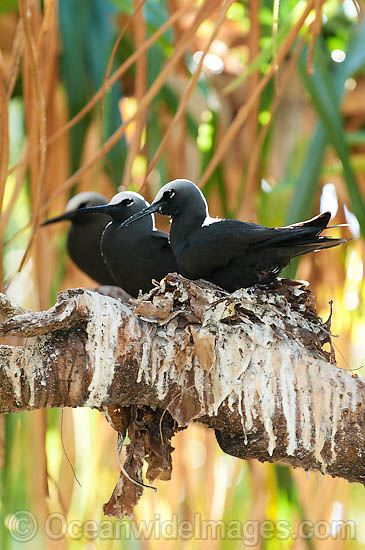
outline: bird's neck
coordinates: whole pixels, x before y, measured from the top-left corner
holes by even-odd
[[[201,227],[205,220],[207,215],[204,211],[196,212],[189,211],[185,211],[172,216],[172,223],[170,233],[170,243],[173,250],[179,247],[188,239],[190,234],[198,228]]]

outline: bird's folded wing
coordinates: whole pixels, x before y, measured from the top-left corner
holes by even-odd
[[[303,241],[307,242],[313,238],[317,239],[315,229],[311,226],[289,226],[285,228],[268,228],[254,224],[247,223],[234,220],[223,220],[212,224],[201,227],[191,234],[180,251],[178,261],[181,268],[192,278],[201,277],[220,267],[226,266],[235,258],[241,257],[256,250],[262,254],[265,247],[271,247],[296,245]]]
[[[269,238],[272,230],[251,224],[247,224],[233,220],[223,220],[206,226],[200,227],[187,238],[178,251],[177,256],[179,266],[186,275],[192,278],[198,278],[203,276],[220,267],[226,266],[232,259],[245,254],[255,242],[260,242]]]

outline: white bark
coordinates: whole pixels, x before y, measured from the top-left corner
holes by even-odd
[[[283,284],[277,290],[245,289],[230,295],[204,282],[193,282],[172,274],[147,296],[128,304],[116,299],[83,289],[74,289],[60,293],[56,306],[44,312],[25,312],[2,297],[0,311],[11,317],[0,326],[0,335],[13,334],[36,337],[32,343],[27,342],[23,347],[0,346],[0,413],[50,406],[84,406],[101,408],[118,430],[116,416],[121,407],[149,407],[154,410],[168,410],[177,426],[186,426],[191,420],[198,420],[217,430],[217,440],[226,451],[237,456],[284,462],[365,483],[364,440],[364,381],[328,361],[322,345],[330,340],[329,327],[323,324],[313,312],[308,291]]]

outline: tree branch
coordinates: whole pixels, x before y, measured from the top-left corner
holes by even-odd
[[[148,295],[129,303],[85,289],[73,289],[59,293],[56,305],[49,310],[35,313],[22,310],[1,296],[0,313],[9,317],[0,326],[0,335],[21,335],[34,338],[20,346],[0,346],[0,413],[60,406],[86,406],[99,408],[123,437],[127,429],[136,436],[128,452],[129,473],[138,483],[129,482],[128,490],[135,489],[135,502],[141,494],[141,462],[145,458],[149,463],[148,479],[168,478],[171,466],[169,441],[175,431],[196,419],[215,429],[222,449],[236,456],[274,462],[280,461],[365,484],[364,437],[364,409],[365,391],[364,380],[341,369],[329,361],[333,355],[322,348],[330,339],[330,328],[315,315],[309,291],[284,282],[271,291],[252,287],[229,294],[205,282],[192,282],[172,273]],[[120,498],[127,478],[122,476],[105,511],[119,517],[124,513],[131,513],[133,505],[121,507]]]

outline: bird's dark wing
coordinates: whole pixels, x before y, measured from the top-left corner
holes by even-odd
[[[188,236],[175,251],[178,259],[180,269],[184,275],[192,279],[203,277],[218,268],[226,266],[233,258],[245,254],[254,242],[261,242],[269,237],[271,230],[254,224],[248,224],[234,220],[222,220],[205,226],[199,227]]]
[[[324,229],[328,220],[322,214],[318,224],[311,219],[307,226],[306,222],[282,228],[267,228],[263,226],[232,220],[222,220],[199,228],[190,234],[176,253],[181,271],[191,278],[203,277],[216,269],[226,266],[235,258],[243,257],[256,251],[264,255],[264,248],[291,247],[300,246],[303,251],[298,254],[305,253],[304,246],[320,239],[317,235]],[[292,257],[297,254],[293,249]],[[258,257],[257,262],[261,264]]]

